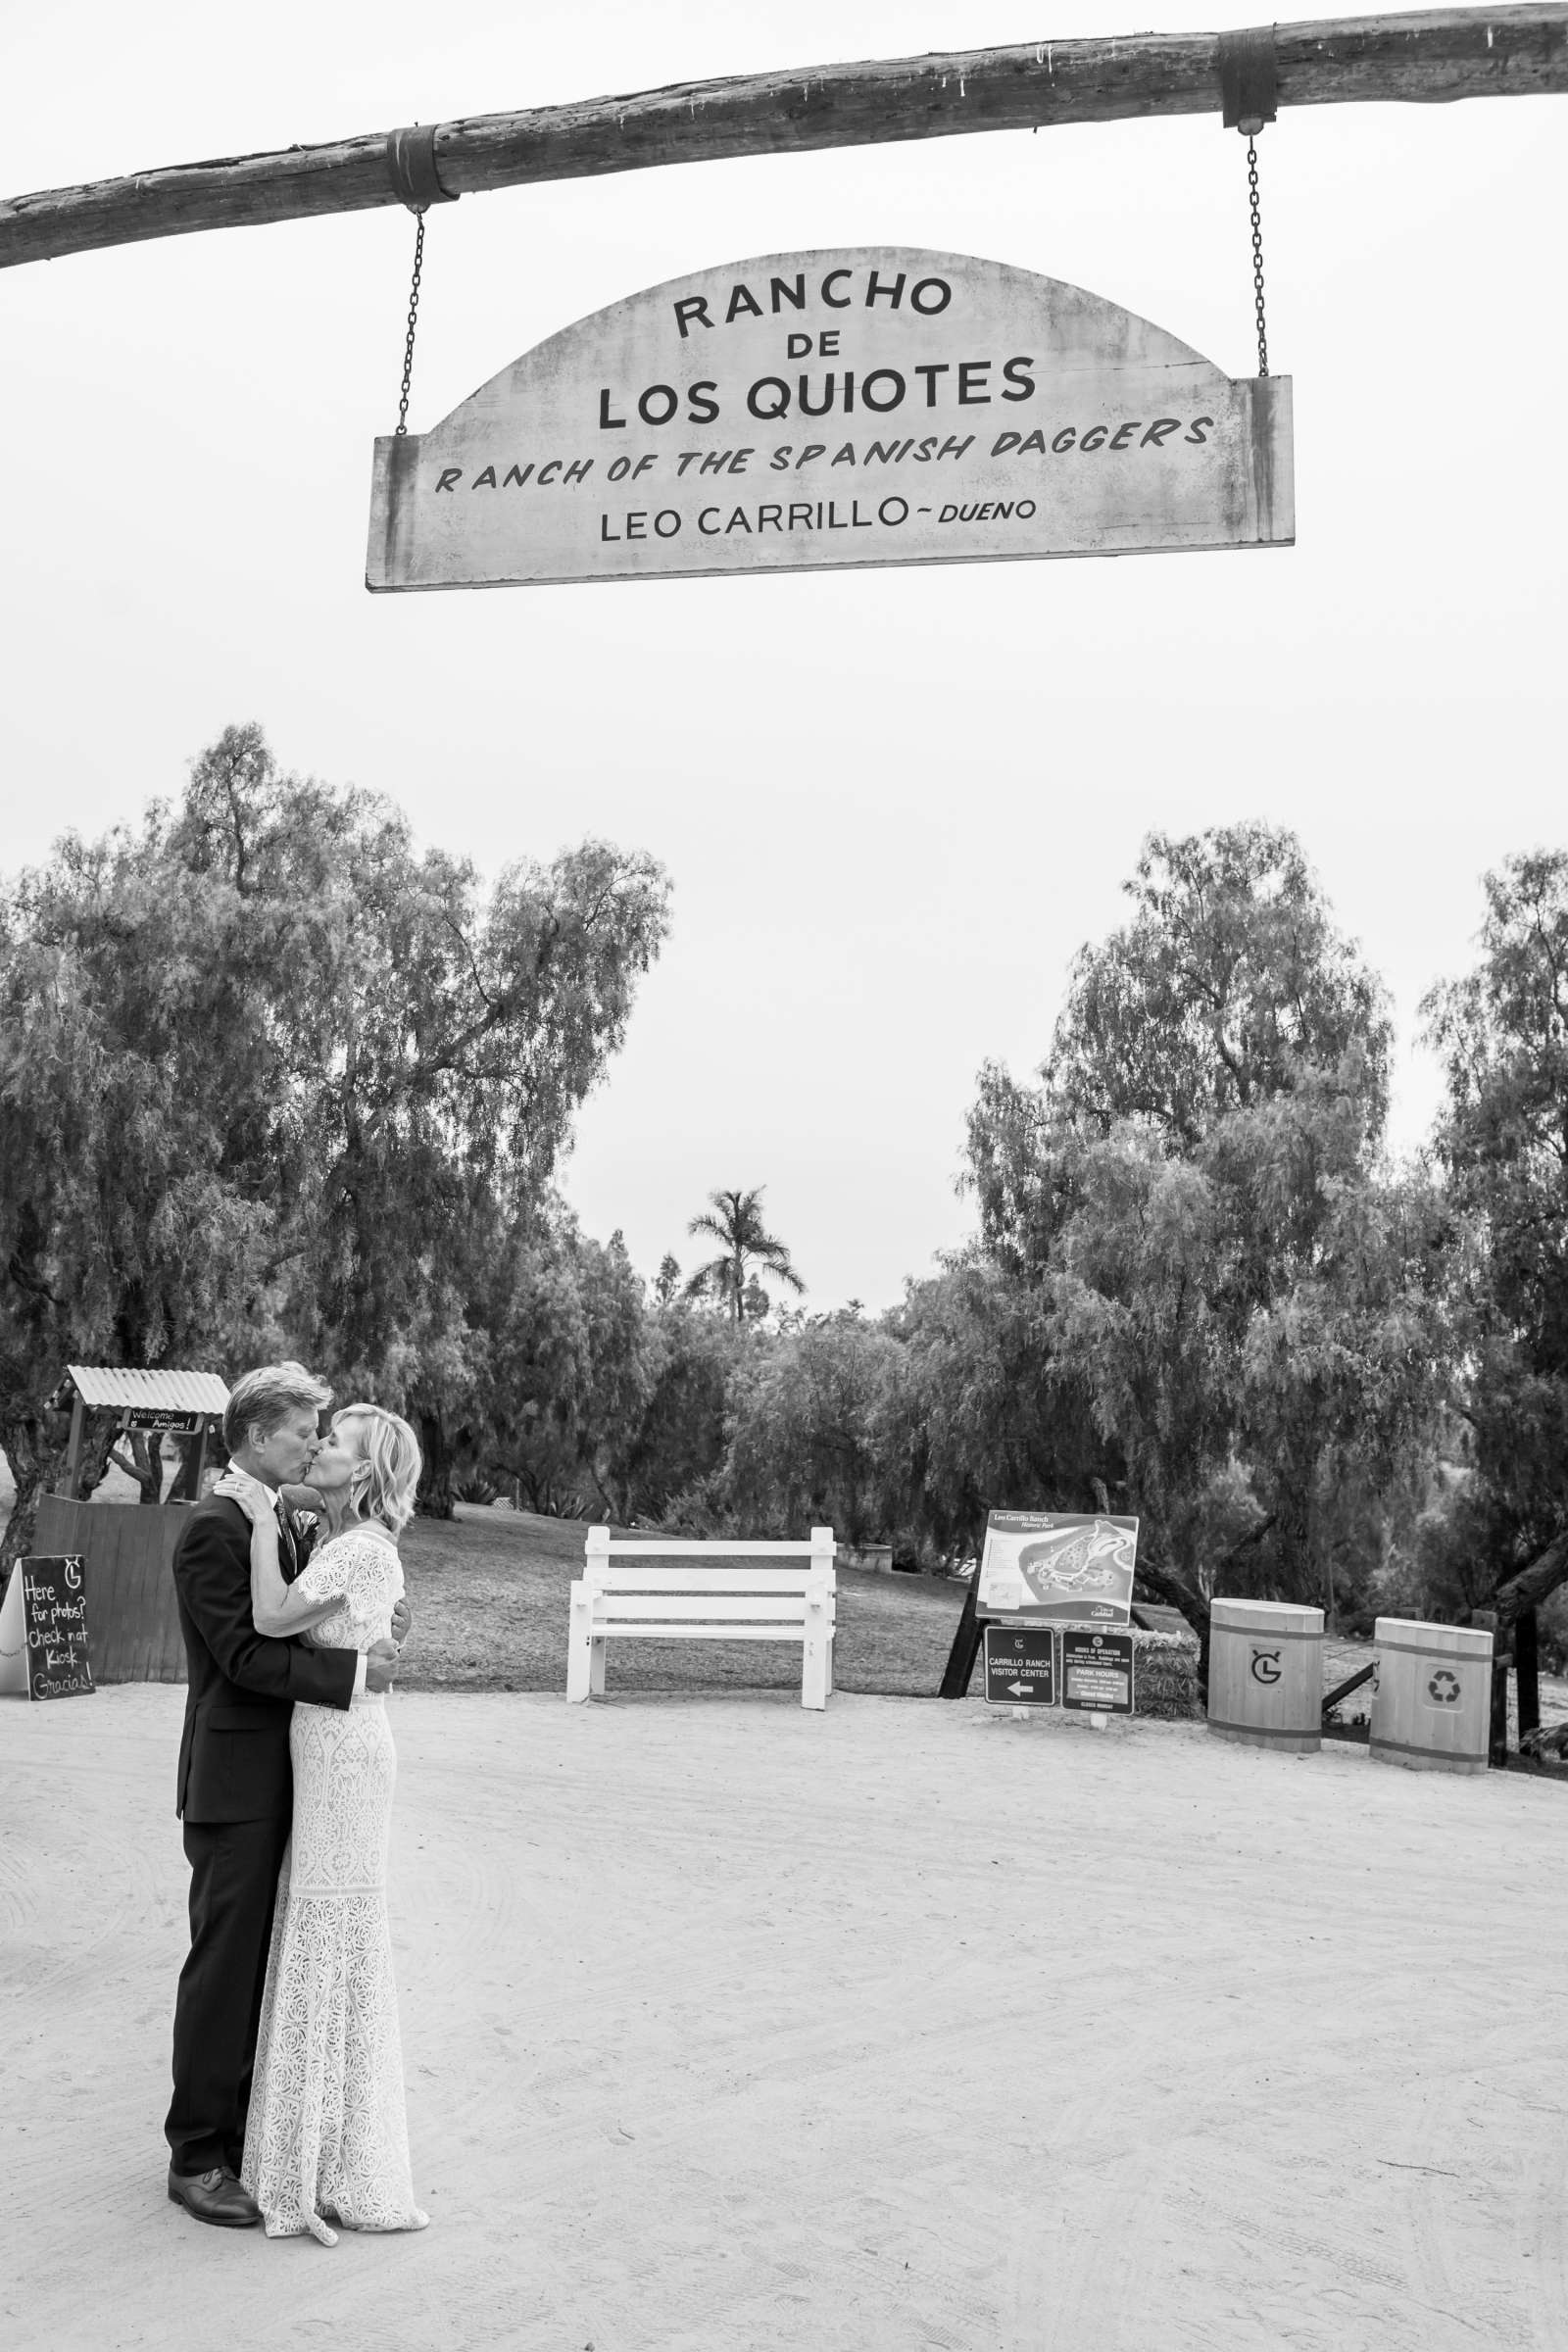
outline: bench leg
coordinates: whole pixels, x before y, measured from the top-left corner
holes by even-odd
[[[591,1639],[592,1601],[582,1582],[576,1581],[570,1587],[566,1694],[567,1703],[586,1701],[592,1689],[593,1654],[594,1645]]]
[[[829,1636],[821,1610],[808,1610],[804,1647],[802,1700],[803,1708],[821,1710],[825,1707],[828,1690],[829,1661]]]
[[[606,1688],[606,1668],[607,1641],[601,1636],[590,1641],[590,1693],[596,1696],[604,1695]]]

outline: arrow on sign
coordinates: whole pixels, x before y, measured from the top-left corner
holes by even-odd
[[[1010,1692],[1016,1696],[1021,1696],[1027,1692],[1032,1693],[1034,1686],[1021,1684],[1020,1682],[1015,1681],[1007,1686]]]

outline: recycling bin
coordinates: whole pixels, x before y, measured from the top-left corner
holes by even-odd
[[[1494,1638],[1492,1631],[1379,1617],[1374,1630],[1378,1663],[1371,1713],[1370,1753],[1376,1759],[1412,1768],[1459,1773],[1482,1773],[1488,1768]]]

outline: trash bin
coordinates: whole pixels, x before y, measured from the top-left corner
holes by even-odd
[[[1379,1617],[1375,1630],[1378,1664],[1371,1714],[1370,1750],[1373,1757],[1411,1768],[1462,1773],[1484,1773],[1488,1767],[1494,1637],[1492,1631]]]
[[[1323,1610],[1312,1606],[1216,1597],[1211,1604],[1208,1685],[1208,1729],[1223,1738],[1297,1753],[1316,1752],[1321,1744]]]

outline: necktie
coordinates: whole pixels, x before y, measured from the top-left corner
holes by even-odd
[[[293,1584],[300,1571],[298,1550],[288,1515],[279,1498],[276,1512],[280,1541],[279,1565],[285,1584]]]

